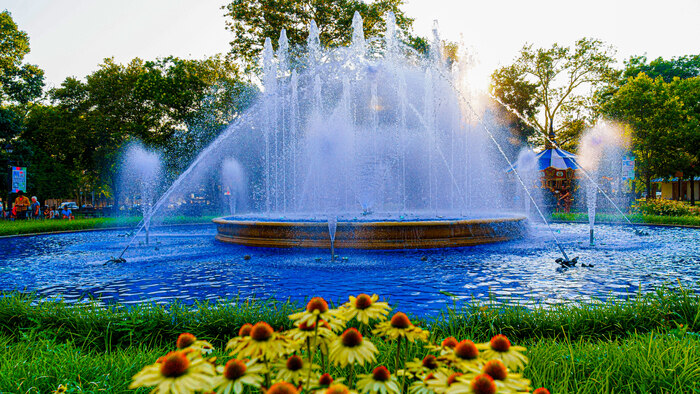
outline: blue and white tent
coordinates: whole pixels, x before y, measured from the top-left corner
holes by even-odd
[[[549,167],[553,167],[557,169],[568,169],[570,168],[575,170],[579,169],[576,161],[576,155],[567,151],[555,148],[553,149],[546,149],[534,156],[537,162],[538,171],[542,171]]]
[[[536,164],[537,171],[544,171],[546,168],[553,167],[557,169],[565,170],[570,168],[576,170],[580,168],[577,164],[576,159],[576,155],[567,151],[555,148],[553,149],[546,149],[535,155],[533,159]],[[510,172],[512,171],[509,167],[505,172]]]

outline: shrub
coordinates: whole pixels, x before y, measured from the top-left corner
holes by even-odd
[[[648,215],[677,216],[700,216],[700,207],[695,207],[686,202],[662,199],[654,199],[652,200],[637,200],[632,206],[632,212]]]

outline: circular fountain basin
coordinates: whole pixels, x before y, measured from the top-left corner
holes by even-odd
[[[406,220],[337,220],[333,247],[340,249],[421,249],[458,247],[506,241],[522,238],[526,230],[526,218],[522,216],[499,217],[501,218]],[[288,248],[332,248],[328,221],[310,220],[270,220],[239,217],[225,217],[212,220],[217,226],[216,240],[245,246]]]

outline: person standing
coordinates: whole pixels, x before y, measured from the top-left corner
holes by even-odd
[[[41,215],[40,203],[38,201],[36,196],[32,196],[31,200],[30,209],[30,214],[32,219],[39,219]]]
[[[1,197],[0,200],[0,220],[3,220],[5,217],[4,203]]]
[[[30,205],[30,201],[24,194],[20,189],[15,200],[13,208],[16,210],[16,218],[19,220],[26,218],[27,211]]]

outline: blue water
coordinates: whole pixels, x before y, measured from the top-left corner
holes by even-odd
[[[118,255],[128,240],[121,231],[98,231],[0,239],[0,290],[33,291],[47,298],[62,298],[71,302],[79,301],[87,295],[97,297],[104,303],[118,302],[127,304],[143,302],[166,303],[176,299],[185,302],[235,296],[300,300],[313,296],[321,296],[334,301],[346,301],[348,295],[364,292],[378,294],[405,311],[420,315],[431,315],[452,304],[452,300],[439,292],[444,291],[457,295],[461,302],[494,296],[512,303],[528,304],[541,303],[548,304],[628,295],[640,291],[650,291],[661,285],[677,286],[679,282],[697,289],[700,281],[700,230],[677,228],[646,227],[649,236],[636,236],[629,227],[599,225],[596,233],[597,246],[588,247],[588,226],[581,224],[553,224],[569,255],[595,267],[557,271],[555,260],[559,255],[548,233],[535,225],[524,240],[456,249],[372,252],[360,251],[338,251],[341,258],[331,261],[329,253],[321,250],[282,250],[251,248],[221,243],[214,240],[215,227],[211,225],[161,227],[152,230],[150,245],[143,245],[144,238],[140,237],[125,255],[126,263],[104,263],[109,257]]]

